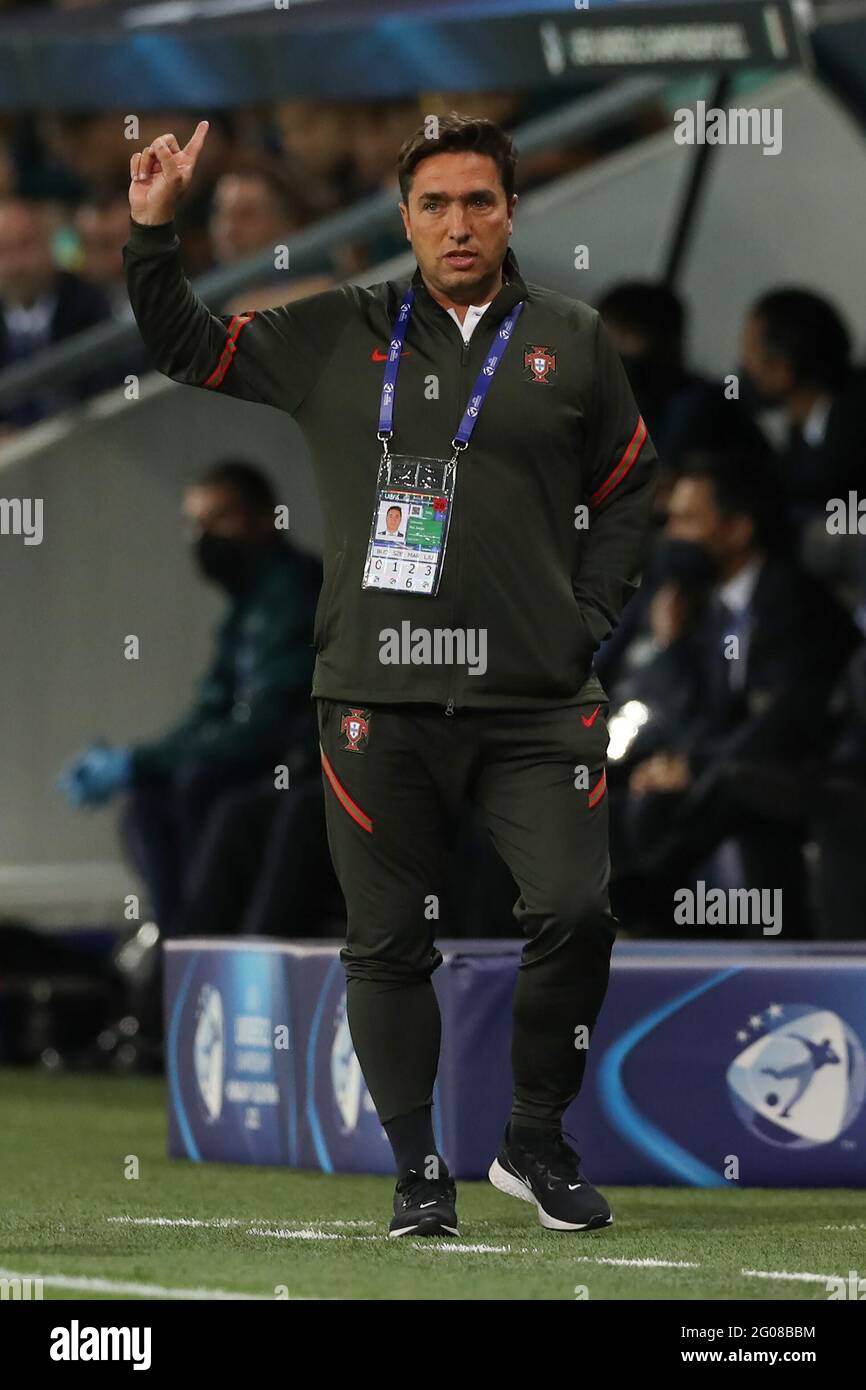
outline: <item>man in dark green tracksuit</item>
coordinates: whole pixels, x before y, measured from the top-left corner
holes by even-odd
[[[216,631],[214,653],[182,718],[161,735],[114,749],[101,742],[86,749],[66,767],[59,783],[73,805],[100,805],[124,793],[123,836],[132,860],[147,885],[149,898],[163,937],[173,936],[180,928],[180,912],[194,862],[205,841],[212,841],[229,796],[256,784],[278,764],[290,765],[293,773],[309,767],[309,747],[316,754],[315,725],[308,701],[314,661],[309,639],[323,574],[318,560],[282,538],[274,527],[276,500],[264,475],[242,461],[226,460],[210,467],[186,492],[183,509],[194,538],[191,548],[199,572],[223,591],[228,604]]]
[[[347,903],[348,1015],[355,1051],[396,1157],[398,1180],[391,1234],[457,1232],[454,1185],[435,1146],[430,1115],[441,1028],[431,975],[442,959],[435,945],[444,865],[462,799],[474,798],[520,890],[514,913],[527,936],[514,1002],[512,1114],[490,1178],[501,1190],[536,1202],[544,1226],[581,1231],[610,1223],[610,1211],[561,1135],[561,1116],[582,1085],[586,1046],[606,991],[615,925],[608,903],[605,693],[592,671],[592,654],[614,625],[639,576],[655,481],[655,454],[619,361],[594,309],[524,280],[509,244],[515,157],[509,138],[492,123],[449,116],[418,132],[400,151],[401,214],[418,263],[413,277],[362,288],[349,284],[273,310],[222,317],[210,314],[184,278],[172,218],[207,134],[203,121],[185,149],[169,134],[132,157],[131,232],[124,254],[130,298],[142,335],[161,371],[178,381],[284,409],[298,421],[311,452],[324,519],[324,583],[316,615],[314,675],[332,857]]]

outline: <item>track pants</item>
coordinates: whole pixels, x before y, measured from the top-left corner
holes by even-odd
[[[447,859],[462,800],[469,796],[480,808],[495,845],[520,890],[513,912],[526,937],[514,999],[512,1057],[514,1087],[512,1119],[554,1129],[582,1084],[586,1047],[605,995],[616,925],[608,899],[609,864],[605,762],[607,743],[606,704],[576,704],[545,710],[459,709],[449,716],[441,706],[414,704],[353,705],[348,701],[317,699],[329,847],[347,907],[347,941],[340,955],[347,975],[347,1013],[354,1048],[381,1123],[431,1103],[440,1047],[440,1016],[431,976],[443,959],[434,942],[437,932],[448,935],[447,913],[440,910]]]

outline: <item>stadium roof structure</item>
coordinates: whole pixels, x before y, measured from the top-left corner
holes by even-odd
[[[109,5],[70,10],[5,12],[0,18],[0,110],[79,110],[225,107],[295,97],[321,100],[390,99],[428,91],[474,91],[552,87],[578,88],[601,79],[639,73],[734,72],[749,68],[787,68],[810,64],[809,0],[568,0],[270,0],[115,0]]]

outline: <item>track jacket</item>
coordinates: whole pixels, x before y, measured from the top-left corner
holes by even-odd
[[[525,303],[467,448],[460,455],[451,523],[439,591],[434,597],[361,588],[381,449],[376,437],[385,358],[408,277],[365,288],[347,284],[271,310],[221,316],[211,314],[184,276],[174,222],[150,227],[131,222],[123,257],[130,301],[143,338],[158,369],[175,381],[283,409],[299,423],[312,458],[322,509],[324,581],[315,616],[313,696],[359,702],[439,702],[449,713],[460,706],[533,708],[605,696],[592,670],[592,653],[610,632],[637,584],[648,533],[657,458],[620,361],[594,308],[524,280],[510,248],[503,263],[504,284],[465,345],[454,319],[428,294],[418,267],[411,279],[416,298],[398,374],[391,452],[449,459],[454,435],[497,328],[519,299]],[[380,655],[386,632],[415,633],[418,629],[484,632],[487,669],[451,664],[383,664]]]

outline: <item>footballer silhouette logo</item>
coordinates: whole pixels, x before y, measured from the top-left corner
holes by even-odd
[[[209,1123],[214,1123],[221,1117],[225,1060],[225,1033],[223,1005],[219,990],[209,984],[204,984],[199,995],[196,1012],[196,1026],[193,1045],[195,1072],[200,1100],[205,1119]]]
[[[753,1015],[736,1036],[745,1045],[729,1066],[726,1078],[734,1109],[748,1129],[767,1143],[790,1149],[806,1149],[834,1142],[850,1127],[862,1108],[866,1094],[866,1054],[858,1036],[835,1012],[806,1004],[772,1005],[763,1013]]]

